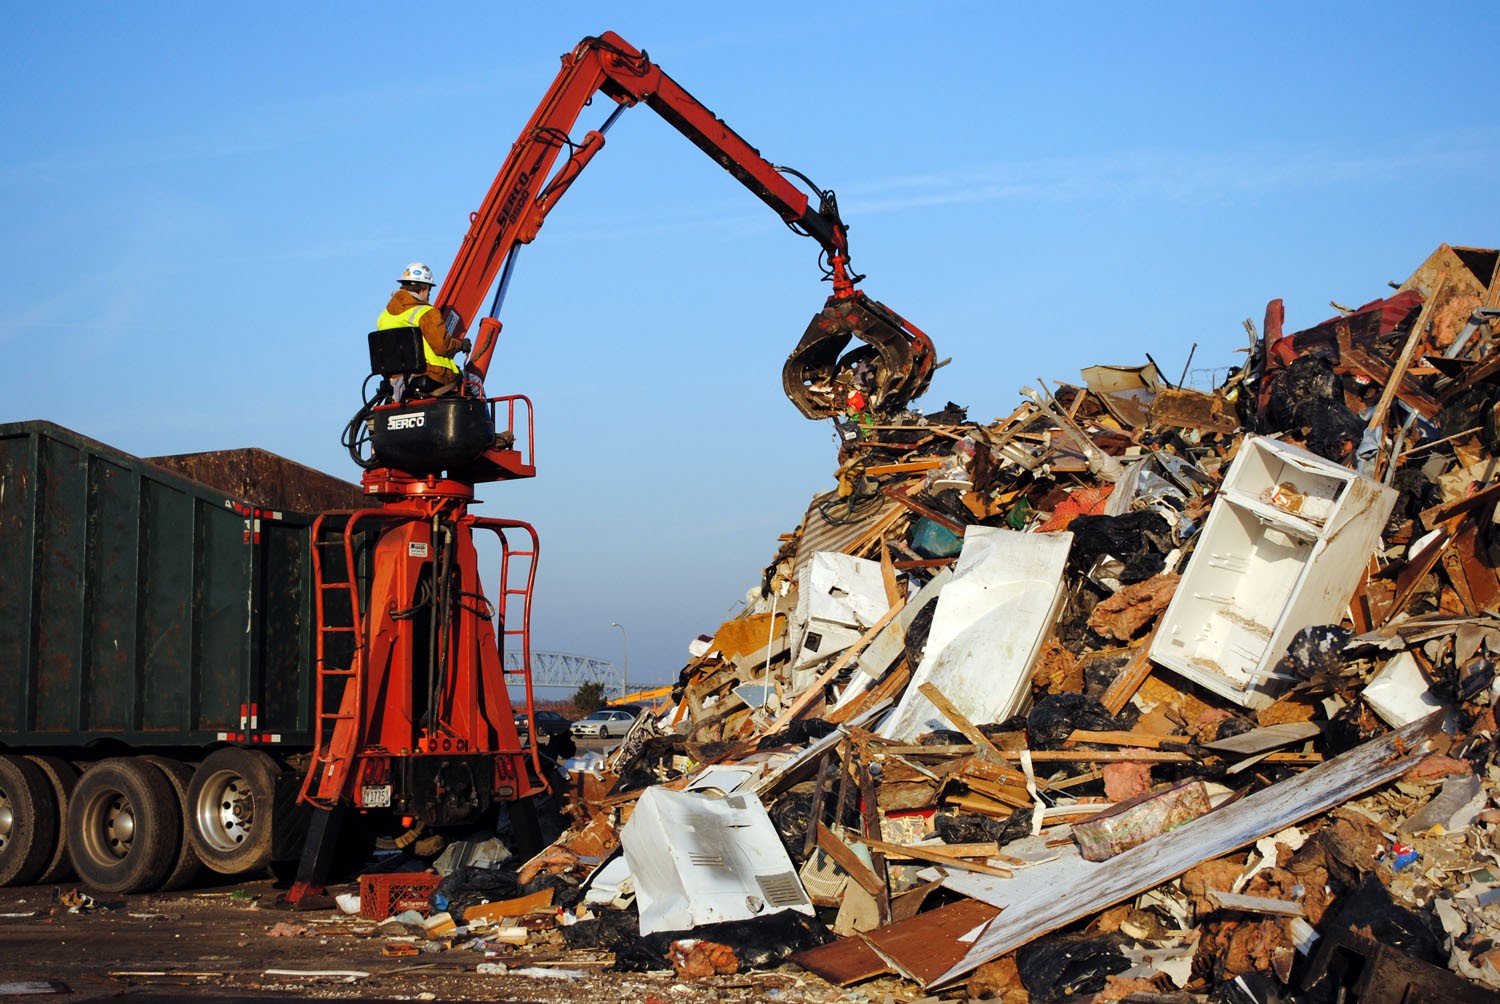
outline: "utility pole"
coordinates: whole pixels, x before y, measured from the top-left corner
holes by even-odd
[[[612,622],[610,626],[620,629],[622,633],[623,657],[622,680],[622,699],[629,693],[628,680],[628,634],[624,626],[617,622]]]

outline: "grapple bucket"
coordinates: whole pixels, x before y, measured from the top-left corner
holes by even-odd
[[[935,350],[929,338],[885,306],[856,290],[851,297],[831,296],[809,324],[803,336],[783,367],[783,383],[787,397],[809,419],[829,418],[861,410],[883,415],[895,414],[928,388],[934,367]],[[843,349],[855,338],[865,343],[841,356]]]

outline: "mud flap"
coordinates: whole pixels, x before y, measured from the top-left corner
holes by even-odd
[[[863,394],[869,411],[892,415],[927,390],[935,364],[935,351],[929,338],[894,312],[858,291],[848,297],[831,296],[810,323],[783,368],[783,385],[788,398],[810,420],[839,416],[851,411],[850,395]],[[855,338],[866,343],[841,356],[843,349]]]

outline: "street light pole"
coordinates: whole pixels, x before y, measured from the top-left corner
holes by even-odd
[[[623,657],[622,680],[622,699],[629,693],[628,684],[628,634],[624,626],[617,622],[612,622],[610,626],[620,629],[622,633]]]

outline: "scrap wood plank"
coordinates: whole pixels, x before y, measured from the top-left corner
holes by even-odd
[[[1299,917],[1306,916],[1302,904],[1292,901],[1209,890],[1207,895],[1225,909],[1278,916]]]
[[[931,520],[959,537],[964,536],[966,526],[935,510],[915,500],[897,486],[887,486],[883,491],[885,496],[916,513]]]
[[[966,944],[962,939],[980,925],[992,920],[998,912],[996,908],[975,900],[960,900],[916,915],[862,935],[855,935],[796,953],[790,959],[798,965],[839,986],[846,986],[883,974],[897,972],[914,979],[913,972],[924,972],[950,965],[961,956]]]
[[[1241,734],[1203,744],[1208,749],[1242,755],[1258,754],[1267,750],[1312,738],[1320,734],[1323,730],[1314,722],[1286,722],[1272,725],[1257,727]]]
[[[930,457],[913,460],[867,466],[864,470],[864,474],[871,477],[878,477],[895,474],[930,471],[941,467],[945,461],[943,457]]]
[[[790,957],[791,961],[835,985],[846,986],[882,975],[893,973],[895,969],[861,937],[856,935],[795,953]]]
[[[966,781],[977,779],[1025,788],[1028,782],[1028,777],[1023,771],[1017,770],[1005,764],[972,758],[954,767],[949,775]],[[1045,780],[1038,778],[1037,783],[1043,787],[1047,786]]]
[[[1500,498],[1500,481],[1496,481],[1460,498],[1425,509],[1418,516],[1425,529],[1431,530],[1455,516],[1473,511],[1493,503]]]
[[[1015,807],[1003,803],[982,793],[973,790],[969,792],[944,796],[943,804],[956,806],[965,810],[999,819],[1006,819],[1014,814]]]
[[[1428,741],[1438,730],[1443,714],[1438,712],[1360,746],[1305,773],[1270,786],[1099,863],[1067,858],[1039,891],[1008,905],[1004,914],[991,924],[959,962],[923,986],[945,986],[989,961],[1039,937],[1177,877],[1199,863],[1216,858],[1347,801],[1397,778],[1426,753]],[[996,881],[987,877],[961,876],[962,887],[950,876],[948,886],[971,896],[984,896],[983,884]]]
[[[839,867],[849,874],[852,879],[874,898],[886,892],[886,884],[855,854],[853,850],[820,820],[817,824],[817,846],[826,852]]]
[[[1118,715],[1155,668],[1149,658],[1149,653],[1160,623],[1159,619],[1136,649],[1130,661],[1105,691],[1100,701],[1111,715]]]
[[[1034,803],[1028,791],[1023,787],[1003,784],[976,777],[960,778],[969,791],[1008,806],[1015,809],[1031,809]]]
[[[1415,555],[1409,558],[1407,564],[1396,577],[1396,595],[1389,608],[1383,612],[1378,626],[1384,626],[1403,611],[1421,586],[1424,579],[1438,564],[1447,548],[1453,543],[1455,531],[1465,518],[1461,515],[1457,515],[1440,524],[1431,540]]]
[[[893,701],[905,688],[911,677],[911,669],[907,658],[903,655],[894,667],[889,670],[881,680],[867,690],[848,705],[843,707],[836,707],[824,717],[828,721],[837,724],[853,719],[877,704]]]
[[[916,845],[905,845],[893,844],[886,852],[889,859],[907,859],[915,856],[906,852],[906,846],[915,846],[921,848],[928,848],[957,858],[991,858],[1000,856],[999,846],[996,841],[951,844],[932,842],[926,842]]]
[[[885,753],[903,756],[930,756],[942,759],[975,754],[976,750],[972,744],[925,745],[887,740],[881,740],[874,748],[876,753]]]
[[[1068,742],[1084,742],[1105,745],[1126,746],[1147,749],[1159,749],[1163,743],[1185,743],[1190,741],[1190,737],[1153,734],[1114,730],[1102,731],[1076,729],[1066,737]]]
[[[1417,345],[1422,341],[1439,297],[1448,283],[1449,275],[1444,272],[1431,297],[1426,300],[1404,344],[1397,361],[1387,378],[1381,395],[1367,424],[1369,430],[1382,429],[1390,406],[1400,390],[1408,368],[1413,359]],[[1413,387],[1409,389],[1422,396],[1420,388]],[[1436,412],[1424,413],[1424,417],[1431,419]],[[1407,402],[1409,406],[1416,408],[1416,402]]]
[[[868,840],[872,835],[881,833],[881,823],[874,779],[869,767],[869,759],[862,743],[853,742],[850,746],[854,762],[862,808],[862,835],[860,839]],[[883,853],[877,848],[871,847],[871,868],[880,881],[880,891],[874,895],[881,925],[891,922],[890,898],[887,882],[888,876]]]
[[[888,531],[901,519],[907,515],[906,511],[899,506],[892,506],[877,517],[865,531],[845,548],[845,553],[857,555],[863,552],[877,540],[884,542]]]
[[[901,593],[898,583],[888,542],[882,537],[880,551],[880,560],[882,577],[887,603],[893,606],[901,597]]]
[[[1203,759],[1190,753],[1154,750],[1126,751],[1092,750],[1067,751],[1055,750],[1032,750],[1029,755],[1034,762],[1073,763],[1107,763],[1128,762],[1151,763],[1182,763],[1197,762]],[[1266,755],[1266,761],[1294,765],[1314,765],[1322,762],[1322,755],[1313,753],[1275,753]],[[1024,751],[1002,751],[1002,755],[1009,759],[1018,760]]]
[[[1004,878],[1012,877],[1014,873],[1009,869],[971,860],[922,845],[904,845],[885,841],[867,836],[857,836],[852,839],[864,844],[873,851],[888,855],[898,854],[907,857],[968,871]]]
[[[1495,568],[1480,553],[1479,529],[1472,520],[1461,531],[1453,549],[1444,556],[1444,564],[1455,587],[1465,592],[1474,612],[1493,609],[1500,594],[1500,581],[1497,577]]]
[[[984,733],[979,730],[931,681],[920,684],[917,690],[953,723],[957,730],[973,743],[980,757],[992,760],[999,760],[1000,752]]]

